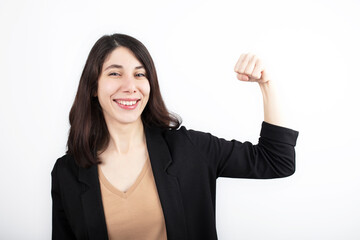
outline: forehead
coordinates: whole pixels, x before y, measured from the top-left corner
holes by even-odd
[[[103,67],[103,69],[113,64],[121,65],[125,67],[127,66],[130,67],[142,66],[142,65],[139,60],[135,57],[134,53],[129,49],[124,47],[118,47],[112,51],[107,57],[104,62]]]

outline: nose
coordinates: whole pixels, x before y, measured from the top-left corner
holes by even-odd
[[[123,92],[133,93],[136,92],[136,88],[135,79],[132,75],[126,74],[123,79],[121,87]]]

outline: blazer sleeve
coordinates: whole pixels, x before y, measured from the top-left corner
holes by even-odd
[[[298,132],[291,129],[278,126],[263,122],[258,143],[255,145],[249,142],[240,142],[235,140],[229,141],[216,137],[208,133],[204,133],[191,130],[188,131],[189,137],[195,146],[200,151],[208,165],[210,171],[217,177],[251,178],[258,179],[280,178],[292,175],[295,171],[295,148]]]
[[[58,170],[57,164],[56,163],[51,173],[52,179],[52,186],[51,190],[52,200],[52,238],[53,240],[62,239],[67,239],[71,240],[72,239],[76,239],[76,238],[70,227],[65,211],[63,207],[61,193],[59,185],[57,170]]]

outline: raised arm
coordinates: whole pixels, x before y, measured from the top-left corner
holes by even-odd
[[[234,69],[237,74],[237,78],[241,81],[250,82],[257,82],[259,85],[262,92],[263,97],[264,111],[264,121],[272,124],[280,126],[285,126],[281,115],[276,93],[273,80],[270,79],[267,71],[266,71],[262,62],[256,55],[247,53],[249,54],[242,54],[236,64]]]

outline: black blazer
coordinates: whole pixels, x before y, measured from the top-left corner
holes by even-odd
[[[295,170],[295,153],[294,148],[298,134],[296,131],[263,122],[258,145],[253,145],[248,142],[228,141],[213,136],[209,134],[186,129],[182,127],[177,130],[163,130],[155,128],[145,128],[146,140],[151,163],[157,188],[165,219],[168,240],[217,240],[215,221],[215,194],[217,177],[255,178],[259,179],[285,177],[293,174]],[[93,166],[87,169],[79,167],[71,155],[65,155],[57,160],[52,171],[53,225],[52,234],[53,239],[108,239],[107,230],[101,196],[97,166]]]

